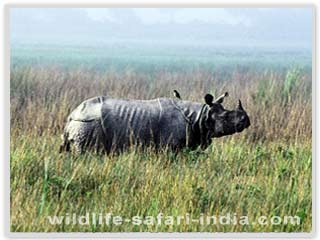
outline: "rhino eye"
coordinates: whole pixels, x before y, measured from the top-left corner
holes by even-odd
[[[241,115],[240,118],[241,121],[244,121],[246,117],[245,115]]]

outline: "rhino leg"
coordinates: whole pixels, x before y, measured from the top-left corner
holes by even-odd
[[[64,142],[65,148],[70,150],[70,145],[72,144],[76,152],[80,154],[85,152],[88,149],[93,149],[97,151],[95,152],[100,152],[105,150],[105,146],[104,142],[105,142],[103,131],[100,122],[95,120],[94,121],[86,122],[77,121],[71,120],[67,125],[65,129],[65,133],[64,135],[68,137]]]
[[[67,132],[64,132],[63,136],[62,134],[62,141],[63,141],[61,145],[60,144],[60,148],[59,153],[61,153],[65,151],[68,152],[70,152],[70,141],[68,140],[68,136]]]

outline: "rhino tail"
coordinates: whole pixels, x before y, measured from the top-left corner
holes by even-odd
[[[66,152],[70,152],[70,140],[68,138],[68,133],[66,132],[64,132],[61,137],[62,137],[62,141],[63,141],[61,145],[60,146],[59,153]]]

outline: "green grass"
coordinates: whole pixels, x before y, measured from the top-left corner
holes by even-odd
[[[68,69],[80,68],[98,71],[114,70],[121,71],[128,68],[140,72],[145,72],[152,73],[156,71],[169,71],[173,72],[186,71],[191,71],[199,69],[213,70],[223,68],[228,69],[240,67],[245,69],[252,68],[259,70],[266,68],[281,69],[295,66],[310,69],[311,63],[311,54],[310,50],[301,50],[289,49],[280,51],[276,49],[260,47],[262,48],[253,49],[249,47],[237,48],[220,47],[212,45],[196,46],[185,46],[175,45],[171,46],[137,45],[132,46],[124,44],[103,45],[99,46],[95,45],[82,46],[72,45],[48,45],[42,44],[32,45],[20,44],[13,44],[11,48],[11,66],[25,66],[36,65],[49,67],[53,65]]]
[[[89,153],[82,156],[74,156],[70,154],[58,154],[59,141],[56,137],[44,136],[41,140],[34,136],[17,136],[12,143],[11,156],[11,231],[107,231],[188,231],[227,232],[231,231],[268,232],[278,231],[283,232],[307,232],[311,230],[311,143],[299,144],[287,144],[283,142],[276,142],[265,144],[249,145],[232,137],[224,140],[217,140],[204,152],[191,152],[186,150],[176,155],[167,151],[157,154],[150,149],[144,151],[132,150],[117,156],[93,155]],[[301,225],[268,225],[264,226],[254,225],[219,225],[202,226],[198,224],[190,225],[135,226],[131,224],[103,226],[91,224],[87,226],[71,225],[50,225],[46,216],[71,214],[84,215],[88,212],[105,213],[112,212],[114,216],[132,217],[136,215],[145,216],[156,216],[161,212],[165,215],[175,216],[189,214],[196,219],[202,213],[206,215],[230,214],[245,215],[254,221],[259,216],[300,216]]]
[[[105,232],[191,231],[212,232],[310,232],[312,220],[312,198],[311,194],[312,152],[311,138],[312,132],[312,88],[310,58],[299,56],[298,67],[290,68],[290,53],[279,58],[274,55],[235,53],[221,51],[214,55],[211,51],[199,58],[193,55],[198,51],[185,52],[191,57],[181,61],[181,51],[173,52],[168,56],[153,54],[153,58],[137,55],[137,51],[133,50],[133,56],[129,56],[131,49],[120,51],[119,59],[107,59],[111,49],[100,52],[96,49],[66,49],[64,54],[53,49],[41,49],[30,54],[31,47],[24,49],[14,48],[12,53],[10,89],[11,105],[11,154],[10,161],[11,231],[16,232],[78,232],[82,231]],[[216,96],[228,91],[230,95],[223,105],[228,109],[233,109],[240,98],[250,117],[251,126],[240,134],[217,139],[205,151],[185,149],[177,154],[164,150],[157,152],[152,149],[131,149],[119,155],[99,155],[89,152],[79,156],[68,153],[58,154],[61,136],[68,114],[80,103],[91,96],[104,95],[120,98],[147,99],[171,96],[172,89],[179,89],[183,99],[201,101],[207,92]],[[72,214],[84,215],[89,212],[118,215],[127,218],[134,216],[156,216],[160,213],[172,216],[189,214],[193,218],[198,218],[202,214],[210,216],[232,214],[249,216],[249,225],[202,225],[198,224],[148,225],[137,226],[127,223],[120,225],[53,225],[49,224],[48,216]],[[301,224],[258,225],[252,223],[261,215],[270,218],[274,216],[300,216]],[[250,64],[260,58],[256,65]],[[273,65],[268,64],[274,60]]]

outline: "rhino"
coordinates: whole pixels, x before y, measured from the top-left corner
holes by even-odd
[[[177,150],[187,147],[193,149],[200,147],[203,149],[207,148],[211,143],[213,138],[217,138],[241,132],[250,126],[250,120],[239,99],[236,110],[226,110],[222,104],[228,93],[226,93],[216,99],[210,94],[205,94],[203,103],[183,100],[180,98],[160,98],[149,100],[141,100],[117,99],[105,96],[100,96],[89,99],[83,102],[68,116],[66,125],[62,137],[64,139],[59,151],[71,151],[71,147],[75,148],[75,152],[82,153],[90,149],[109,153],[122,151],[133,145],[142,146],[152,146],[158,149],[166,147]]]

